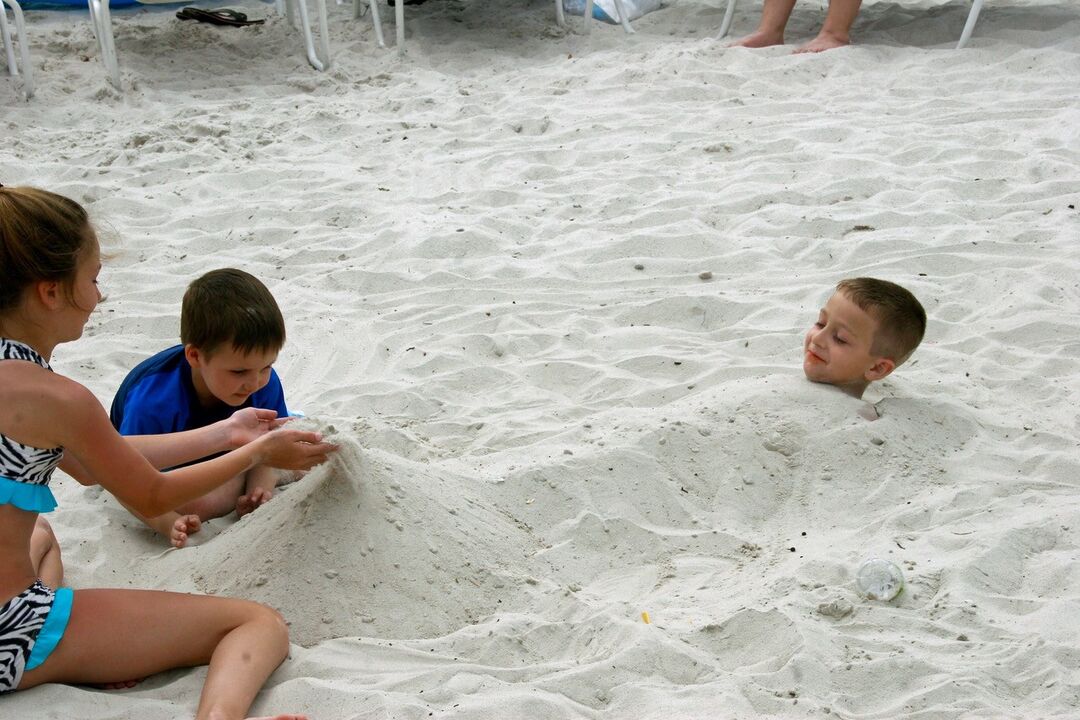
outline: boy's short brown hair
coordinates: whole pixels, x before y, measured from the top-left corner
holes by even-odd
[[[224,268],[209,272],[192,282],[187,289],[182,300],[180,333],[182,345],[192,345],[208,355],[228,342],[238,352],[277,351],[284,345],[286,336],[284,321],[277,303],[265,285],[251,274],[238,269]]]
[[[889,281],[872,278],[862,277],[841,280],[835,288],[878,322],[878,328],[871,347],[871,354],[892,358],[898,366],[907,360],[923,338],[927,322],[925,310],[912,293],[898,284]]]

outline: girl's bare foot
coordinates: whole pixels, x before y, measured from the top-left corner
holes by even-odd
[[[822,32],[818,36],[808,43],[798,48],[794,52],[795,54],[808,53],[816,53],[849,45],[851,40],[846,36],[838,36],[830,33]]]
[[[780,45],[784,45],[784,37],[782,32],[776,32],[759,30],[731,44],[729,47],[736,47],[759,48]]]

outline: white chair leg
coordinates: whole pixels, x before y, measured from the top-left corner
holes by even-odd
[[[7,12],[2,3],[0,3],[0,34],[4,47],[9,74],[13,76],[18,75],[13,43],[6,17]]]
[[[88,5],[95,34],[98,41],[103,63],[110,80],[117,89],[121,88],[120,77],[113,35],[111,25],[111,18],[109,10],[109,0],[88,0]]]
[[[728,34],[732,22],[736,4],[736,0],[728,0],[728,4],[721,26],[719,33],[717,37],[722,38]]]
[[[372,19],[372,23],[378,46],[382,48],[386,47],[382,24],[378,6],[378,0],[369,0],[369,6]],[[356,0],[357,6],[361,0]]]
[[[635,31],[630,24],[628,14],[625,9],[621,0],[614,0],[614,4],[619,23],[620,23],[627,34],[633,34]]]
[[[395,5],[396,38],[397,52],[402,55],[405,49],[404,6],[404,0],[396,0]]]
[[[565,15],[562,0],[555,0],[556,22],[559,27],[566,27]]]
[[[18,71],[15,63],[15,59],[9,25],[7,25],[5,4],[11,7],[16,31],[18,37],[23,79],[24,91],[27,101],[33,96],[34,90],[33,72],[29,54],[29,44],[26,32],[24,18],[21,8],[17,0],[3,0],[0,4],[0,33],[2,33],[9,65],[9,72],[14,76]]]
[[[586,0],[585,8],[583,18],[584,25],[583,30],[586,35],[591,34],[593,9],[594,5],[594,0]]]
[[[974,0],[959,41],[955,49],[960,49],[964,47],[969,40],[972,33],[984,0]]]
[[[368,7],[372,17],[372,23],[378,46],[382,48],[386,48],[381,19],[379,12],[377,0],[369,0]],[[353,19],[360,19],[363,14],[363,0],[353,0]]]
[[[319,23],[321,40],[320,45],[324,62],[325,68],[329,68],[331,64],[331,59],[329,41],[329,35],[328,18],[325,0],[316,0],[316,7]]]
[[[321,38],[321,45],[324,52],[325,61],[319,57],[315,47],[312,29],[307,7],[306,0],[297,0],[296,5],[300,20],[300,31],[304,42],[309,63],[316,69],[321,71],[327,69],[330,60],[327,34],[325,0],[315,0],[322,33]]]

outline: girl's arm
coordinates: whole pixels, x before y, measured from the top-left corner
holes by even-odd
[[[95,481],[86,468],[73,456],[66,450],[58,467],[82,485],[86,486],[95,485]]]
[[[124,436],[156,469],[173,467],[197,460],[210,455],[239,448],[281,425],[285,420],[276,420],[277,413],[273,410],[248,408],[235,412],[230,418],[196,429],[173,433],[154,435],[134,435]]]
[[[265,435],[243,447],[214,459],[165,474],[155,469],[139,451],[115,431],[101,405],[89,390],[75,382],[55,375],[55,380],[40,385],[41,394],[27,393],[35,397],[34,429],[49,434],[54,441],[43,446],[63,446],[88,476],[141,514],[151,517],[160,515],[205,494],[234,476],[260,463],[288,469],[305,469],[321,463],[336,447],[322,442],[318,433],[281,429]]]

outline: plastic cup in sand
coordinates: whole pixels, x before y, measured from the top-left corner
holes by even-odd
[[[857,572],[856,579],[856,585],[860,593],[868,599],[887,602],[899,595],[904,586],[904,578],[901,570],[895,563],[879,558],[871,558],[862,563]]]

